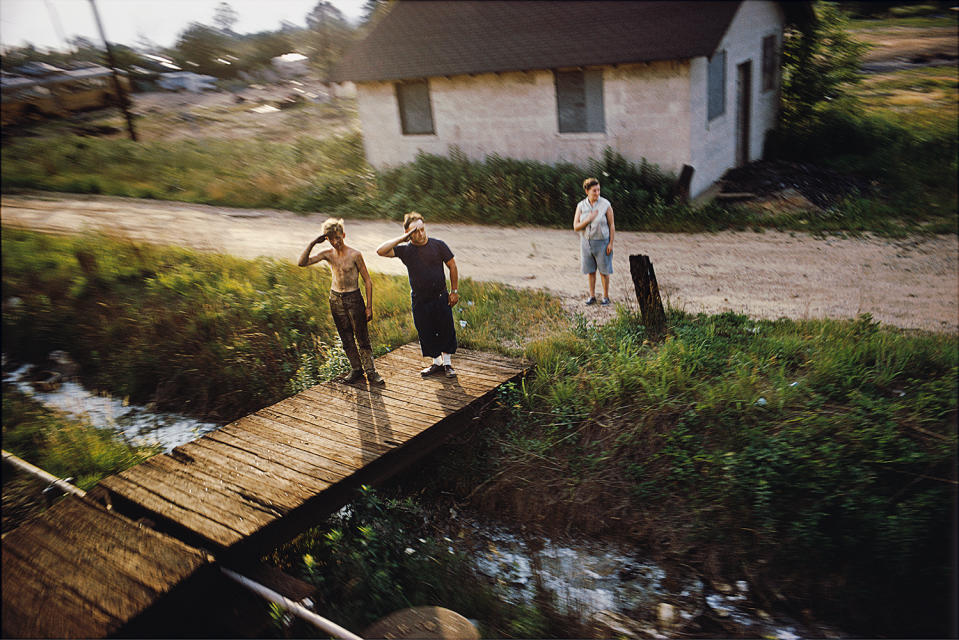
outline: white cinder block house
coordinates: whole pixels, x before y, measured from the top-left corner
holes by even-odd
[[[355,82],[367,160],[377,169],[412,161],[419,151],[445,156],[453,145],[478,161],[491,154],[525,160],[583,164],[609,147],[635,163],[645,159],[678,174],[685,164],[693,168],[689,191],[693,197],[705,190],[728,169],[760,158],[767,132],[775,125],[779,106],[780,54],[786,15],[808,9],[808,5],[757,0],[689,2],[673,1],[603,0],[396,0],[388,14],[342,60],[330,79]]]

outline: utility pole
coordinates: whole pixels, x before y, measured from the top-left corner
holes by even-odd
[[[125,117],[129,134],[131,140],[137,141],[136,135],[133,124],[132,116],[129,110],[129,102],[121,84],[112,50],[104,31],[98,10],[94,0],[90,0],[91,5],[98,28],[105,45],[107,54],[108,62],[111,69],[116,94],[119,106]]]

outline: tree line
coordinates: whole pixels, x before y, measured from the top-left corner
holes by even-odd
[[[146,54],[167,58],[182,69],[229,80],[267,68],[274,57],[293,52],[307,56],[312,69],[319,77],[324,78],[350,45],[365,34],[373,23],[386,11],[390,0],[366,0],[360,22],[354,26],[330,0],[319,0],[305,18],[306,28],[284,20],[279,29],[242,34],[233,30],[241,15],[227,2],[221,2],[214,11],[209,24],[198,22],[190,23],[178,36],[173,47],[162,47],[144,37],[134,44],[110,43],[118,67],[129,72],[135,66],[148,69],[154,68],[157,63]],[[105,64],[105,49],[102,43],[83,36],[75,36],[67,40],[68,47],[64,50],[38,48],[32,44],[7,48],[0,59],[3,71],[13,73],[28,62],[40,62],[63,68],[70,68],[89,63]]]

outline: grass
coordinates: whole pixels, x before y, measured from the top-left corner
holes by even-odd
[[[775,607],[778,592],[799,609],[809,606],[850,633],[940,636],[948,631],[952,513],[956,499],[957,336],[905,333],[878,325],[865,315],[854,321],[763,321],[733,314],[710,316],[670,312],[671,337],[658,346],[647,342],[639,318],[622,308],[618,319],[600,328],[581,321],[576,328],[530,344],[526,354],[537,363],[537,378],[501,392],[506,423],[485,446],[489,468],[478,471],[482,490],[471,489],[473,503],[500,516],[551,532],[621,536],[635,546],[654,549],[664,558],[693,564],[718,581],[740,576],[754,586],[762,605]]]
[[[117,433],[70,418],[61,413],[47,409],[29,397],[4,384],[3,391],[3,448],[59,478],[73,478],[71,483],[86,491],[103,478],[135,465],[160,452],[160,447],[137,447],[125,442]]]
[[[883,328],[866,316],[851,321],[765,321],[732,314],[709,316],[669,312],[670,338],[650,344],[635,313],[623,308],[609,325],[594,326],[581,317],[571,324],[555,300],[546,295],[465,281],[460,285],[468,327],[458,334],[464,346],[526,356],[536,363],[536,377],[501,388],[495,419],[424,469],[409,491],[454,498],[501,520],[525,524],[531,531],[617,537],[661,557],[691,565],[713,580],[747,579],[762,606],[808,608],[852,633],[944,634],[950,574],[947,551],[956,489],[957,337]],[[63,237],[3,228],[3,346],[9,357],[30,361],[60,347],[81,364],[87,385],[226,422],[345,369],[324,304],[330,277],[326,271],[266,260],[250,261],[95,236]],[[373,343],[377,354],[413,338],[405,278],[377,276]],[[105,444],[57,427],[38,440],[17,436],[13,441],[56,451],[60,459],[105,458],[110,465],[133,463],[125,454],[100,455]],[[530,611],[517,628],[551,629]],[[75,474],[41,458],[53,473]],[[320,545],[329,528],[314,534]]]
[[[304,387],[341,373],[346,366],[326,303],[331,280],[327,268],[302,269],[290,263],[263,259],[252,261],[97,236],[57,236],[4,228],[2,242],[4,315],[3,348],[10,358],[37,362],[53,349],[66,349],[82,367],[85,384],[137,402],[156,401],[160,407],[224,422],[266,406]],[[462,302],[454,314],[467,325],[458,327],[458,341],[463,347],[517,353],[524,335],[538,335],[564,318],[559,302],[540,292],[518,292],[506,287],[464,279],[458,284]],[[409,309],[407,278],[373,274],[375,319],[369,328],[375,356],[417,338]]]

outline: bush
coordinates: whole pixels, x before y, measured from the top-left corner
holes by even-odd
[[[717,580],[744,575],[771,607],[781,593],[851,631],[868,635],[942,635],[948,632],[949,582],[955,578],[949,556],[956,478],[957,375],[959,371],[959,342],[955,336],[908,334],[881,327],[866,315],[855,321],[764,321],[729,313],[712,316],[669,313],[670,337],[657,346],[647,343],[639,318],[626,311],[605,327],[580,324],[573,334],[530,344],[526,354],[537,362],[537,377],[501,400],[510,416],[508,430],[499,435],[503,454],[489,474],[497,479],[478,501],[485,507],[519,519],[591,535],[629,531],[630,542],[684,562],[695,562]]]

